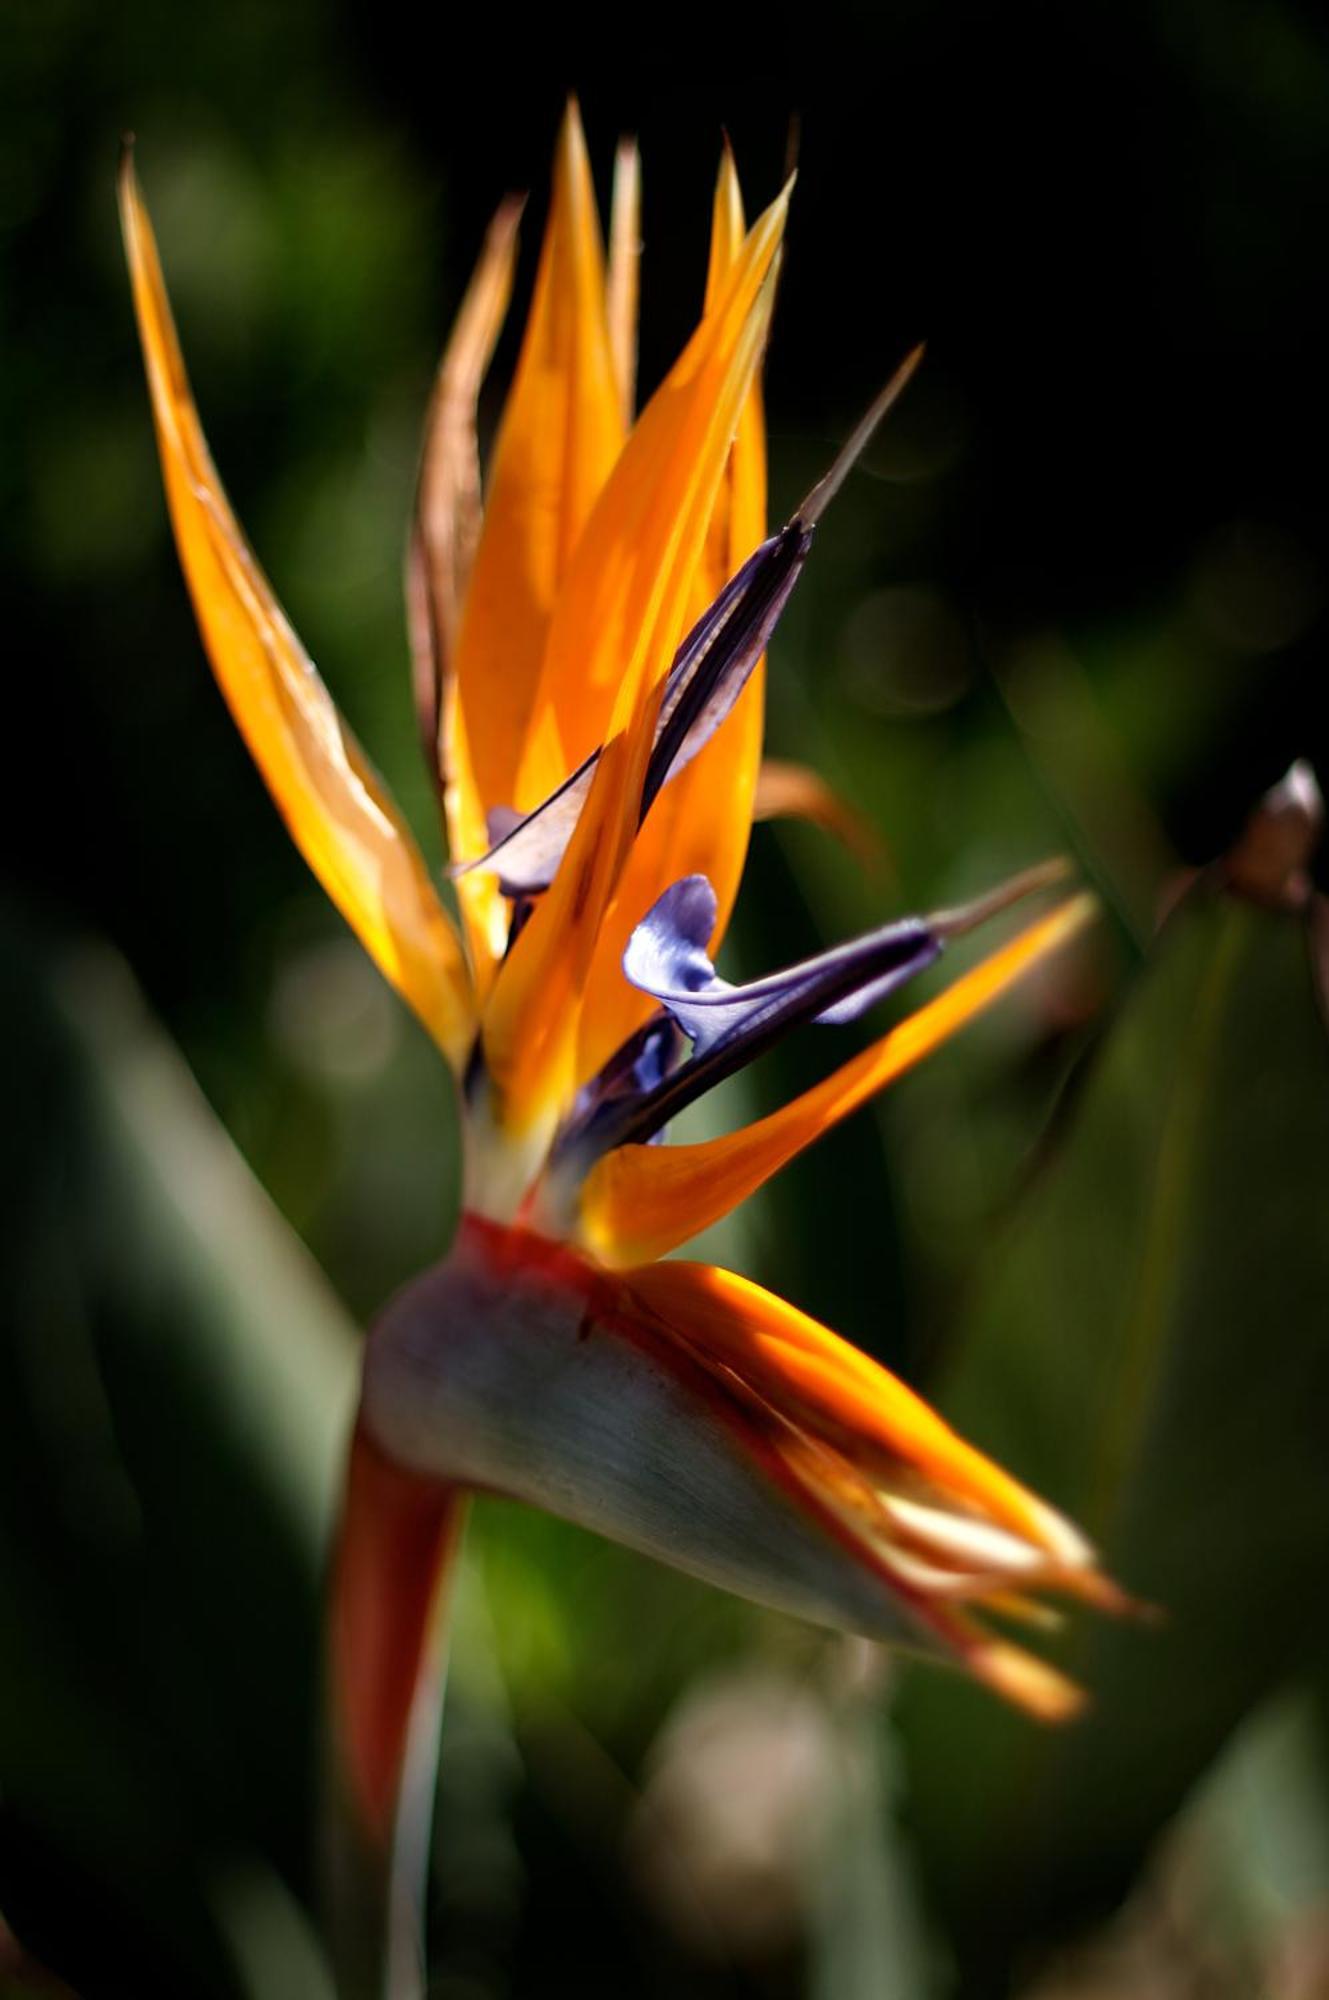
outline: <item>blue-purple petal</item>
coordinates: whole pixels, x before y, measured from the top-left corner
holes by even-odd
[[[716,901],[707,878],[694,874],[668,889],[633,932],[624,955],[624,971],[630,982],[659,1001],[692,1041],[694,1058],[706,1058],[720,1043],[764,1044],[772,1033],[805,1021],[839,1025],[853,1021],[939,956],[941,940],[925,920],[908,917],[773,974],[737,987],[718,976],[706,949],[715,926]]]
[[[622,1144],[649,1142],[684,1108],[803,1023],[839,1024],[853,1021],[940,956],[945,928],[918,917],[902,920],[767,977],[737,986],[718,977],[707,951],[718,909],[707,878],[694,874],[668,889],[633,931],[622,961],[629,981],[658,1001],[664,1012],[647,1024],[647,1034],[663,1021],[691,1041],[691,1051],[681,1061],[674,1050],[656,1083],[633,1089],[622,1064],[635,1048],[635,1038],[588,1089],[555,1145],[554,1160],[576,1158],[584,1171],[586,1158]]]

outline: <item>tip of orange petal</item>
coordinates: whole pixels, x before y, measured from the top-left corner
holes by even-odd
[[[578,102],[574,94],[567,101],[555,149],[548,225],[551,232],[564,230],[569,244],[595,245],[595,262],[600,258],[600,228],[589,155]]]
[[[746,231],[746,220],[743,199],[734,155],[727,132],[723,134],[721,155],[712,200],[711,240],[705,292],[705,310],[710,311],[720,295],[742,245]]]
[[[135,157],[136,147],[136,136],[130,131],[122,135],[119,151],[117,173],[117,187],[122,219],[131,211],[137,200],[138,188]]]
[[[1088,1700],[1083,1690],[1056,1669],[1031,1654],[1001,1640],[983,1640],[966,1653],[966,1664],[977,1679],[1037,1720],[1053,1725],[1071,1722],[1084,1711]]]
[[[586,144],[578,97],[571,91],[566,99],[557,142],[557,160],[560,165],[569,165],[585,154]]]
[[[717,195],[722,189],[727,193],[738,188],[738,173],[734,150],[728,130],[722,127],[720,158],[717,173]]]

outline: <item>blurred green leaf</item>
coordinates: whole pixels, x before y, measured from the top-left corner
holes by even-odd
[[[847,1676],[837,1692],[836,1718],[842,1761],[831,1847],[815,1887],[810,1935],[809,2000],[925,2000],[944,1989],[945,1952],[930,1934],[919,1901],[912,1858],[898,1825],[899,1751],[893,1736],[873,1726],[871,1679],[860,1673],[858,1686]]]
[[[1091,2000],[1117,1994],[1199,1995],[1208,2000],[1313,2000],[1329,1986],[1329,1815],[1313,1706],[1304,1686],[1283,1691],[1248,1717],[1149,1855],[1141,1876],[1121,1910],[1099,1929],[1055,1955],[1021,1994],[1021,2000]]]
[[[1183,1850],[1208,1902],[1206,1930],[1255,1942],[1268,1959],[1288,1932],[1308,1920],[1318,1920],[1322,1933],[1329,1906],[1329,1802],[1324,1783],[1324,1749],[1313,1704],[1300,1686],[1266,1703],[1243,1727],[1187,1808],[1179,1829]]]
[[[1323,1582],[1329,1551],[1323,1417],[1329,1406],[1329,1060],[1303,921],[1201,887],[1181,905],[1073,1091],[1059,1134],[961,1326],[944,1404],[959,1426],[1084,1524],[1128,1588],[1165,1609],[1161,1627],[1079,1618],[1063,1662],[1093,1693],[1090,1715],[1062,1733],[1043,1732],[976,1693],[918,1677],[903,1702],[914,1818],[932,1892],[947,1912],[972,1992],[1028,1937],[1043,1937],[1109,1904],[1127,1887],[1142,1851],[1254,1702],[1293,1666],[1329,1625]]]
[[[323,1990],[305,1915],[322,1555],[354,1389],[355,1349],[343,1311],[225,1138],[174,1052],[153,1027],[121,962],[105,951],[47,951],[30,935],[6,924],[0,1024],[11,1052],[5,1087],[6,1333],[0,1349],[0,1803],[7,1914],[25,1944],[90,1989],[313,1996]]]

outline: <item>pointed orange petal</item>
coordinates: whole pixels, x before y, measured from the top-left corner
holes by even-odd
[[[410,832],[350,733],[280,608],[228,505],[199,424],[168,303],[151,226],[128,157],[120,181],[121,217],[167,495],[177,546],[205,645],[226,701],[297,844],[322,884],[377,963],[458,1068],[464,1062],[474,1028],[474,1007],[462,950]]]
[[[706,873],[717,896],[717,918],[712,940],[717,949],[726,932],[746,856],[765,723],[765,661],[759,662],[735,708],[712,740],[678,782],[682,788],[673,808],[678,826],[697,830],[666,858],[665,872],[670,882],[691,871]],[[747,398],[708,540],[703,596],[697,610],[703,611],[767,534],[767,471],[764,409],[759,381]],[[714,196],[706,297],[708,306],[724,282],[743,239],[744,207],[734,156],[726,139]]]
[[[725,138],[712,203],[711,231],[703,309],[709,310],[717,303],[741,250],[746,232],[746,219],[740,184],[731,146]]]
[[[510,198],[496,213],[440,363],[428,413],[407,563],[407,598],[416,698],[427,757],[440,783],[450,852],[455,857],[481,851],[486,841],[484,810],[474,779],[457,697],[455,658],[460,619],[481,530],[482,512],[476,417],[478,396],[510,299],[521,202]],[[494,878],[477,875],[459,879],[458,896],[477,984],[482,993],[506,941],[507,913]]]
[[[581,720],[595,712],[586,747],[594,747],[605,692],[613,695],[605,747],[565,859],[500,970],[484,1016],[485,1058],[496,1089],[499,1121],[509,1130],[526,1131],[557,1116],[574,1088],[579,1008],[592,952],[635,834],[638,808],[663,682],[677,645],[717,488],[765,338],[774,268],[787,207],[787,189],[754,227],[719,308],[708,316],[640,420],[597,508],[560,597],[542,680],[541,719]]]
[[[604,259],[585,143],[575,104],[569,104],[558,146],[550,214],[523,347],[495,449],[485,521],[458,639],[457,670],[464,729],[478,791],[484,807],[522,805],[517,786],[555,599],[592,508],[621,449],[624,429],[606,314]],[[545,785],[541,797],[566,773],[557,769]]]
[[[975,1676],[1043,1720],[1064,1721],[1082,1705],[1081,1693],[1055,1669],[988,1631],[942,1588],[943,1570],[929,1583],[927,1566],[911,1568],[906,1550],[882,1544],[882,1515],[892,1519],[875,1482],[919,1480],[959,1539],[975,1540],[991,1522],[1044,1556],[1042,1583],[1096,1599],[1101,1579],[1091,1550],[1074,1526],[950,1428],[934,1410],[885,1369],[798,1309],[737,1274],[699,1264],[663,1262],[625,1272],[620,1281],[627,1300],[651,1317],[738,1398],[770,1412],[772,1444],[809,1503],[930,1630]]]
[[[781,241],[789,194],[787,188],[762,216],[747,239],[722,295],[644,411],[572,564],[553,621],[539,685],[537,726],[524,761],[516,805],[526,810],[537,804],[585,757],[626,723],[664,673],[642,650],[643,619],[668,609],[670,626],[681,624],[696,583],[699,556],[764,336],[770,304],[762,295]]]
[[[954,1500],[971,1507],[1061,1561],[1082,1560],[1086,1547],[1078,1532],[994,1462],[961,1438],[925,1401],[877,1362],[789,1303],[742,1276],[705,1264],[666,1260],[626,1271],[620,1279],[630,1295],[656,1313],[707,1362],[727,1367],[794,1424],[809,1427],[851,1459],[862,1462],[864,1446],[916,1471]]]
[[[735,1133],[699,1144],[672,1146],[628,1145],[606,1155],[590,1173],[581,1191],[579,1238],[603,1263],[619,1267],[661,1256],[732,1210],[793,1157],[982,1012],[1017,981],[1082,930],[1096,913],[1095,898],[1083,893],[1067,901],[978,964],[943,993],[820,1083],[776,1112]]]
[[[607,284],[607,307],[610,341],[625,428],[631,425],[635,407],[638,325],[639,276],[641,248],[641,196],[640,155],[635,140],[623,139],[617,148],[612,194]]]
[[[622,955],[631,932],[665,887],[691,873],[706,874],[717,896],[716,948],[726,931],[746,856],[764,723],[764,663],[759,663],[730,715],[692,764],[662,790],[637,838],[597,947],[587,986],[577,1067],[579,1076],[592,1075],[648,1016],[652,1002],[629,984],[622,973]],[[726,471],[714,506],[692,600],[694,616],[703,612],[766,534],[766,474],[764,422],[759,385],[754,383],[745,403]],[[712,310],[721,296],[743,246],[744,207],[732,153],[725,145],[715,191],[705,310]]]

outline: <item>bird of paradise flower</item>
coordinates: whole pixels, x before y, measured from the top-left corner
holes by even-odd
[[[198,422],[132,161],[121,174],[122,217],[171,518],[201,632],[220,686],[299,848],[372,957],[437,1042],[457,1081],[465,1139],[463,1218],[450,1256],[398,1294],[369,1335],[331,1595],[328,1700],[341,1838],[338,1898],[379,1905],[344,1925],[343,1990],[409,1992],[442,1685],[443,1605],[469,1491],[504,1491],[767,1604],[951,1660],[1040,1718],[1068,1717],[1079,1691],[984,1617],[1033,1618],[1045,1590],[1112,1607],[1122,1601],[1076,1528],[956,1434],[901,1382],[793,1306],[731,1272],[666,1258],[1081,931],[1094,905],[1073,892],[811,1090],[741,1130],[697,1144],[660,1144],[674,1115],[797,1026],[854,1021],[942,955],[950,939],[1061,873],[1038,868],[967,909],[906,918],[745,986],[714,971],[762,793],[763,654],[835,490],[918,361],[912,355],[795,516],[768,537],[760,376],[790,188],[747,229],[732,156],[720,163],[702,319],[681,357],[633,421],[639,184],[635,149],[620,147],[606,260],[576,105],[565,114],[533,299],[481,506],[476,401],[508,303],[519,205],[499,209],[442,361],[429,413],[407,576],[417,707],[446,822],[460,923],[455,925],[411,833],[340,716],[279,606],[227,503]],[[822,816],[827,795],[812,774],[780,767],[780,804]]]

